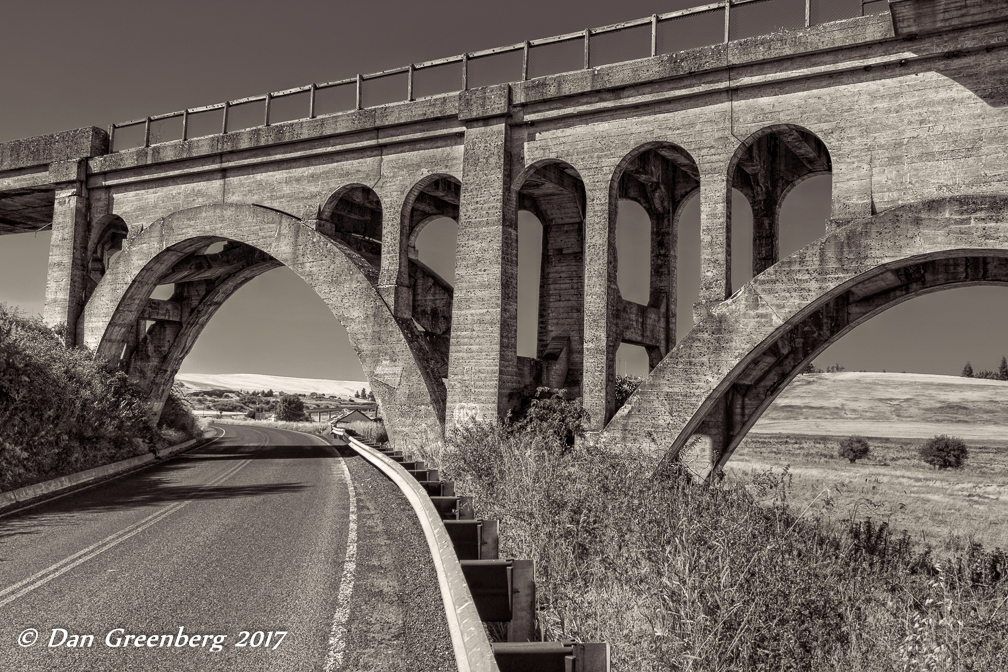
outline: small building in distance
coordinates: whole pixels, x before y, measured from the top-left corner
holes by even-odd
[[[374,418],[370,417],[359,410],[353,409],[355,410],[348,410],[342,415],[336,418],[333,418],[330,423],[332,427],[345,427],[354,422],[374,422]]]

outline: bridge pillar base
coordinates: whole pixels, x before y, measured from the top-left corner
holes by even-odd
[[[64,344],[68,347],[77,345],[77,322],[83,310],[86,247],[88,235],[88,200],[81,187],[75,186],[57,190],[54,206],[44,309],[44,323],[53,328],[62,326]]]

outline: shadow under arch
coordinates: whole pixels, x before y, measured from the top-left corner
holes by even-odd
[[[827,146],[815,133],[801,126],[793,124],[779,124],[762,128],[749,135],[737,148],[728,164],[726,203],[728,216],[727,221],[731,221],[732,188],[743,194],[749,203],[753,213],[752,242],[752,277],[757,276],[780,259],[779,228],[780,209],[785,199],[794,187],[812,176],[832,173],[832,160]]]
[[[605,442],[649,448],[674,461],[691,436],[706,436],[709,455],[690,456],[704,476],[723,466],[760,415],[807,363],[854,327],[901,302],[925,294],[960,287],[980,285],[1008,286],[1008,197],[955,197],[900,207],[835,230],[759,275],[711,312],[654,370],[599,436]]]
[[[84,310],[84,342],[96,351],[96,358],[136,369],[159,414],[179,365],[216,309],[248,280],[281,264],[290,268],[318,294],[347,331],[377,399],[381,402],[391,439],[442,443],[445,401],[444,384],[431,370],[429,347],[412,322],[395,319],[372,282],[359,267],[360,255],[341,242],[323,235],[288,214],[255,205],[218,204],[181,210],[142,228],[133,229],[117,261],[101,281]],[[152,336],[164,339],[161,355],[139,367],[132,367],[129,349],[152,333],[140,334],[138,326],[153,320],[150,330],[167,325]],[[156,301],[149,298],[155,286],[167,278],[176,282],[176,301]],[[217,241],[230,241],[218,256],[197,254]],[[196,290],[191,297],[178,289],[179,285]]]

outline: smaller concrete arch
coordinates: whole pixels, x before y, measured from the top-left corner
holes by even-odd
[[[317,231],[332,239],[340,241],[358,253],[375,271],[380,270],[382,246],[383,208],[380,197],[370,186],[360,183],[352,183],[335,190],[320,208],[315,227]]]
[[[437,358],[438,373],[443,378],[448,378],[448,372],[454,292],[454,278],[444,278],[420,260],[416,244],[426,226],[433,221],[444,218],[458,224],[461,195],[461,182],[450,174],[434,173],[418,181],[406,195],[401,212],[400,229],[404,235],[405,250],[399,248],[400,278],[408,278],[410,314],[414,322],[423,332]],[[451,255],[454,260],[455,249],[451,249]]]
[[[747,198],[753,214],[753,230],[752,277],[758,275],[780,260],[779,231],[780,209],[787,195],[800,183],[813,176],[832,173],[832,160],[826,144],[811,130],[795,124],[776,124],[755,131],[742,142],[733,154],[727,166],[727,190],[726,195],[727,211],[731,212],[732,189],[737,189]]]
[[[434,173],[418,181],[410,190],[405,197],[401,214],[404,228],[407,232],[407,242],[408,256],[412,259],[417,258],[415,243],[424,227],[432,221],[442,217],[458,221],[461,190],[461,183],[455,176],[444,173]]]
[[[585,252],[586,237],[585,222],[587,207],[585,185],[580,173],[570,164],[558,159],[543,159],[523,169],[511,184],[515,200],[513,212],[524,210],[534,215],[542,225],[542,260],[539,287],[536,351],[535,358],[519,358],[519,368],[525,394],[542,385],[566,389],[571,397],[581,397],[584,377],[584,328]]]
[[[120,216],[113,214],[108,214],[99,218],[91,228],[91,234],[88,241],[87,255],[88,263],[88,275],[96,283],[100,280],[102,275],[107,271],[110,259],[117,252],[121,251],[123,243],[129,235],[129,228]]]

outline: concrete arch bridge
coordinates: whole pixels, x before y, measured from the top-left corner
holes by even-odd
[[[178,367],[218,307],[250,278],[286,264],[311,286],[346,327],[395,440],[438,442],[456,424],[500,418],[536,385],[560,386],[585,399],[592,440],[650,447],[674,457],[693,434],[707,436],[703,470],[723,465],[754,421],[806,361],[859,323],[907,298],[951,287],[1003,283],[1008,279],[1008,67],[1008,1],[892,0],[884,13],[570,72],[321,116],[225,132],[124,149],[97,127],[0,144],[0,233],[53,228],[44,318],[65,328],[67,343],[84,345],[131,374],[160,408]],[[782,260],[778,220],[783,199],[803,180],[828,173],[832,180],[832,211],[825,237]],[[543,224],[536,357],[517,356],[517,216],[524,210]],[[625,300],[616,283],[619,260],[614,240],[620,203],[638,202],[651,220],[650,291],[647,304]],[[700,199],[701,283],[692,333],[676,344],[677,251],[680,215],[693,199]],[[446,216],[458,223],[455,278],[441,278],[417,258],[416,238],[427,223]],[[732,190],[744,194],[753,210],[752,281],[740,288],[730,286]],[[622,342],[648,351],[651,373],[625,406],[615,413],[615,352]],[[172,285],[171,299],[151,299],[156,286]]]

